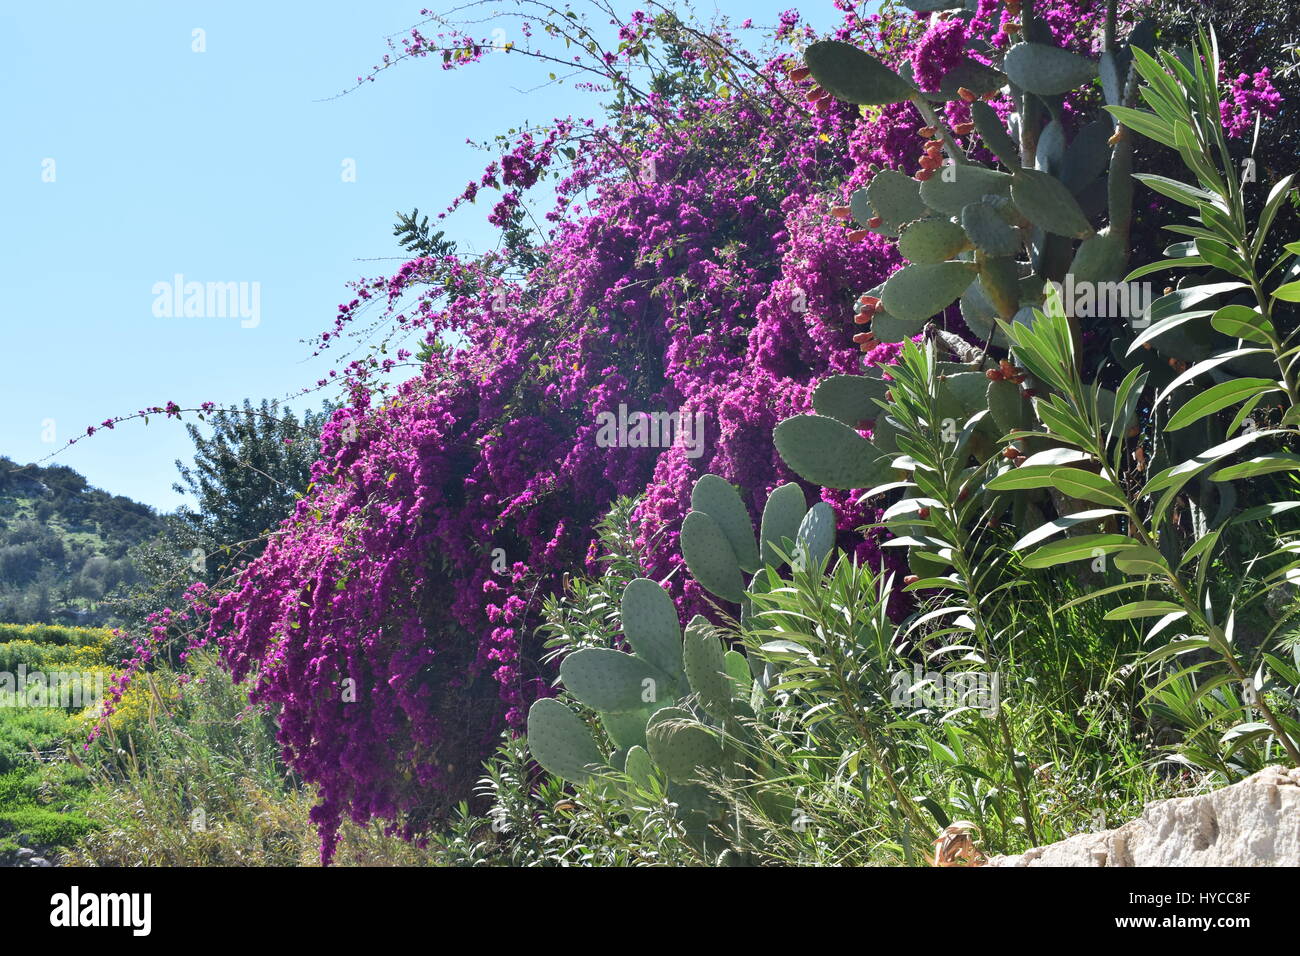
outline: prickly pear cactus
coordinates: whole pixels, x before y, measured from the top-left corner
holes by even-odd
[[[683,521],[680,542],[686,567],[701,586],[727,602],[741,605],[742,617],[748,612],[746,588],[754,586],[754,573],[763,565],[779,568],[789,560],[814,563],[826,560],[834,547],[834,513],[823,501],[808,509],[800,486],[792,483],[775,488],[765,505],[757,542],[748,514],[736,488],[717,476],[705,475],[696,484],[692,493],[692,509]]]
[[[587,719],[556,697],[535,701],[528,715],[528,742],[534,758],[546,770],[577,786],[600,786],[611,771],[621,771],[631,799],[661,783],[688,834],[707,853],[734,852],[743,844],[735,815],[697,782],[701,775],[716,772],[752,779],[766,770],[742,743],[749,737],[746,721],[765,696],[765,677],[753,674],[745,656],[727,648],[710,621],[697,614],[683,631],[669,594],[653,580],[637,578],[625,586],[620,611],[623,634],[632,652],[600,647],[583,648],[565,657],[559,677],[568,695],[591,715]],[[707,474],[697,482],[681,540],[688,567],[704,587],[725,600],[744,602],[747,575],[784,564],[787,557],[823,562],[834,546],[834,515],[823,502],[808,510],[800,487],[789,483],[774,490],[765,506],[758,539],[737,490],[719,477]]]
[[[1132,209],[1132,134],[1105,113],[1067,138],[1061,120],[1065,95],[1099,81],[1106,104],[1122,106],[1134,98],[1132,44],[1146,42],[1151,28],[1141,23],[1124,43],[1115,41],[1116,24],[1111,21],[1099,61],[1053,46],[1049,32],[1026,3],[1022,23],[1005,52],[987,49],[989,63],[959,60],[935,90],[920,90],[907,68],[898,74],[866,53],[838,40],[809,45],[804,57],[813,81],[833,96],[865,106],[911,101],[924,120],[916,171],[880,170],[837,216],[855,220],[854,227],[895,239],[908,264],[858,299],[855,320],[862,330],[853,337],[863,351],[925,333],[955,360],[939,366],[943,419],[931,427],[950,430],[954,442],[975,421],[968,449],[978,465],[1003,456],[1008,468],[1029,455],[1051,451],[1050,439],[1017,440],[1015,434],[1045,425],[1038,410],[1046,388],[1019,360],[997,323],[1031,323],[1050,293],[1125,282]],[[901,475],[892,465],[907,449],[899,447],[887,380],[875,369],[862,374],[827,378],[814,392],[814,414],[797,415],[778,424],[773,439],[782,458],[799,476],[822,486],[843,489],[887,488]],[[908,0],[911,8],[970,18],[974,6],[956,0]],[[1018,503],[1013,519],[1033,526],[1053,499],[1041,488],[1029,502]],[[738,574],[732,561],[724,581],[702,567],[701,584],[734,601]],[[968,341],[941,329],[943,312],[956,304],[975,341]],[[971,121],[949,125],[938,106],[958,98],[969,105]],[[968,152],[979,143],[997,158],[993,168],[974,162]],[[1001,94],[1014,106],[1005,123],[987,102]],[[704,562],[707,536],[693,533]],[[1151,315],[1133,314],[1131,325],[1138,329]]]

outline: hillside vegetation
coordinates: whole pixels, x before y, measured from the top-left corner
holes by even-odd
[[[116,623],[112,610],[103,600],[117,588],[135,583],[139,575],[127,551],[161,532],[164,520],[150,506],[90,486],[84,477],[67,466],[21,465],[0,456],[0,621],[23,623],[43,622],[95,626]]]

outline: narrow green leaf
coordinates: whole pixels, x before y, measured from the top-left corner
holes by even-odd
[[[1104,620],[1128,620],[1160,616],[1171,613],[1187,613],[1181,605],[1167,601],[1148,600],[1144,601],[1133,602],[1111,610],[1104,615]]]
[[[1097,591],[1090,591],[1079,597],[1073,599],[1060,606],[1057,610],[1064,611],[1096,599],[1125,590],[1140,587],[1147,587],[1149,582],[1141,581],[1131,581],[1101,589]]]
[[[1206,390],[1184,404],[1166,423],[1166,431],[1176,431],[1224,408],[1245,400],[1255,395],[1281,389],[1277,381],[1260,378],[1239,378],[1220,383]]]
[[[1024,535],[1012,545],[1013,550],[1023,550],[1046,539],[1080,524],[1094,523],[1105,517],[1122,514],[1118,509],[1104,508],[1085,511],[1057,518],[1044,524]]]
[[[1283,301],[1294,302],[1300,302],[1300,281],[1294,281],[1281,286],[1273,291],[1272,297]]]
[[[1045,568],[1080,560],[1088,559],[1138,545],[1137,541],[1123,534],[1089,534],[1044,545],[1025,557],[1022,562],[1026,568]]]
[[[1120,490],[1112,482],[1098,474],[1074,468],[1056,468],[1051,475],[1051,481],[1062,493],[1071,497],[1103,504],[1108,504],[1123,508],[1127,505],[1127,501]]]
[[[1116,568],[1125,574],[1136,575],[1156,575],[1168,573],[1168,566],[1162,554],[1156,549],[1145,546],[1141,546],[1132,549],[1116,553],[1113,558]]]
[[[1278,210],[1293,186],[1295,174],[1290,174],[1278,181],[1271,190],[1259,219],[1259,223],[1252,244],[1253,254],[1258,255]],[[1300,249],[1292,249],[1291,246],[1300,244],[1292,243],[1285,247],[1292,252],[1300,256]]]
[[[1198,256],[1182,257],[1162,260],[1144,265],[1135,269],[1126,276],[1124,282],[1131,282],[1142,277],[1169,269],[1188,268],[1194,268],[1206,265],[1206,261]]]
[[[1222,364],[1244,356],[1259,354],[1267,354],[1267,350],[1256,348],[1243,348],[1219,353],[1192,366],[1172,380],[1157,396],[1156,405],[1168,399],[1179,387],[1208,372]]]
[[[1176,148],[1176,141],[1173,127],[1170,123],[1151,112],[1120,106],[1106,106],[1105,109],[1124,125],[1147,137],[1172,148]]]
[[[1166,177],[1150,174],[1142,174],[1134,173],[1133,177],[1161,194],[1195,208],[1202,202],[1221,202],[1218,196],[1205,190]]]
[[[1288,453],[1279,453],[1256,457],[1244,462],[1217,470],[1209,477],[1215,481],[1231,481],[1284,471],[1293,471],[1300,470],[1300,455]]]
[[[1240,435],[1219,444],[1190,459],[1164,469],[1149,480],[1142,490],[1141,497],[1148,497],[1158,492],[1181,487],[1194,476],[1220,459],[1236,452],[1248,445],[1262,438],[1286,433],[1280,429],[1260,429]]]

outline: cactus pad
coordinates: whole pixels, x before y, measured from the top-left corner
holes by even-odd
[[[728,482],[717,475],[705,474],[694,485],[691,498],[692,509],[708,514],[722,530],[734,553],[741,570],[750,573],[757,570],[759,557],[751,519],[745,506],[735,488]]]
[[[988,382],[986,398],[990,413],[1000,432],[1004,435],[1027,426],[1027,405],[1019,387],[1013,383],[1005,380],[997,380]]]
[[[961,228],[973,246],[985,255],[994,257],[1013,256],[1020,250],[1021,241],[1020,232],[1007,222],[1001,211],[988,203],[982,201],[968,205],[961,211]]]
[[[1097,75],[1098,67],[1095,62],[1065,50],[1050,45],[1030,42],[1017,44],[1009,49],[1004,58],[1004,68],[1011,82],[1028,92],[1043,96],[1054,96],[1071,92]]]
[[[870,207],[868,211],[882,219],[881,231],[895,235],[906,224],[930,215],[931,211],[922,200],[919,185],[915,180],[895,170],[885,169],[876,174],[865,189],[865,198]],[[863,226],[867,224],[867,220],[861,220]]]
[[[621,604],[621,618],[624,635],[636,654],[669,676],[681,675],[681,631],[676,608],[667,592],[653,580],[638,578],[628,583],[623,592]]]
[[[942,263],[968,248],[967,235],[962,228],[948,220],[931,218],[914,221],[903,227],[899,235],[898,250],[910,263]]]
[[[733,549],[722,529],[714,519],[704,512],[690,511],[684,519],[680,534],[681,551],[688,569],[701,586],[727,601],[739,603],[743,600],[744,584],[741,569]]]
[[[726,665],[723,647],[706,618],[697,615],[688,625],[685,631],[683,661],[689,684],[705,711],[717,720],[725,720],[731,717],[733,712],[731,687],[726,675]]]
[[[931,318],[956,300],[974,279],[977,267],[973,262],[952,261],[933,264],[909,265],[892,274],[883,287],[881,297],[885,310],[904,321],[921,321]]]
[[[927,206],[946,215],[958,216],[966,205],[983,200],[988,195],[1008,196],[1011,184],[1010,174],[969,164],[959,164],[946,167],[920,185],[919,192],[920,200]]]
[[[1015,259],[1008,257],[983,258],[979,264],[981,288],[983,294],[999,316],[1006,320],[1011,320],[1019,310],[1022,293],[1019,272],[1019,266]]]
[[[778,452],[789,467],[806,480],[827,487],[843,489],[866,488],[888,480],[888,466],[877,464],[878,452],[853,429],[833,419],[815,415],[800,415],[786,419],[777,425],[772,436]]]
[[[1060,180],[1044,172],[1021,168],[1012,177],[1011,194],[1013,203],[1032,223],[1048,232],[1075,238],[1084,238],[1095,234],[1087,217],[1070,191]]]
[[[625,761],[624,771],[627,775],[640,789],[648,791],[652,789],[654,776],[654,765],[646,749],[641,745],[630,747],[627,753]]]
[[[527,725],[528,746],[535,760],[547,771],[571,783],[584,784],[591,776],[591,767],[605,763],[585,722],[561,702],[553,698],[541,698],[533,703],[529,711]]]
[[[561,664],[560,676],[566,688],[583,703],[597,711],[618,713],[640,710],[648,704],[666,701],[673,696],[673,683],[670,677],[637,656],[608,648],[588,647],[568,655]]]
[[[669,707],[662,709],[653,716],[647,726],[647,749],[654,762],[671,781],[684,784],[690,783],[699,777],[701,769],[718,767],[722,759],[722,744],[716,733],[697,720],[686,709]]]
[[[883,378],[864,375],[833,375],[819,382],[814,391],[812,401],[817,414],[835,419],[850,427],[856,427],[859,422],[874,420],[880,411],[877,400],[883,400],[888,389],[888,383]]]
[[[761,529],[762,551],[761,557],[763,565],[776,566],[781,562],[774,549],[779,547],[788,553],[790,547],[782,544],[783,538],[795,542],[799,524],[807,510],[803,491],[798,484],[791,482],[775,488],[769,497],[762,516]]]
[[[817,83],[838,99],[861,105],[885,105],[908,100],[915,91],[913,86],[877,60],[851,44],[832,40],[812,43],[805,51],[805,61]]]
[[[970,106],[971,116],[980,137],[984,143],[1008,169],[1013,170],[1019,168],[1021,162],[1018,148],[1006,130],[996,112],[987,104],[977,100]]]
[[[800,551],[805,561],[805,567],[815,566],[827,559],[834,547],[836,530],[835,514],[830,505],[825,502],[818,502],[808,511],[800,525],[797,538]]]

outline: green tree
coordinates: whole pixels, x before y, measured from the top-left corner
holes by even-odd
[[[196,450],[192,465],[176,461],[180,479],[172,488],[194,499],[163,519],[163,531],[131,548],[127,559],[143,581],[118,588],[109,601],[131,630],[144,628],[148,615],[167,607],[178,607],[184,590],[197,580],[211,585],[232,566],[261,553],[267,532],[288,516],[310,480],[310,469],[318,454],[320,430],[330,411],[328,406],[318,412],[307,411],[301,419],[275,401],[263,400],[257,407],[246,399],[240,409],[222,409],[207,418],[208,429],[186,425]]]
[[[193,466],[176,461],[180,479],[172,488],[195,499],[196,507],[184,505],[177,511],[178,530],[190,532],[196,546],[206,541],[226,550],[233,558],[254,557],[264,548],[262,537],[288,515],[310,481],[310,467],[317,457],[319,433],[329,411],[306,412],[300,421],[291,410],[265,398],[256,408],[245,398],[242,409],[219,410],[210,417],[211,434],[206,435],[194,424],[185,426],[196,448]]]

